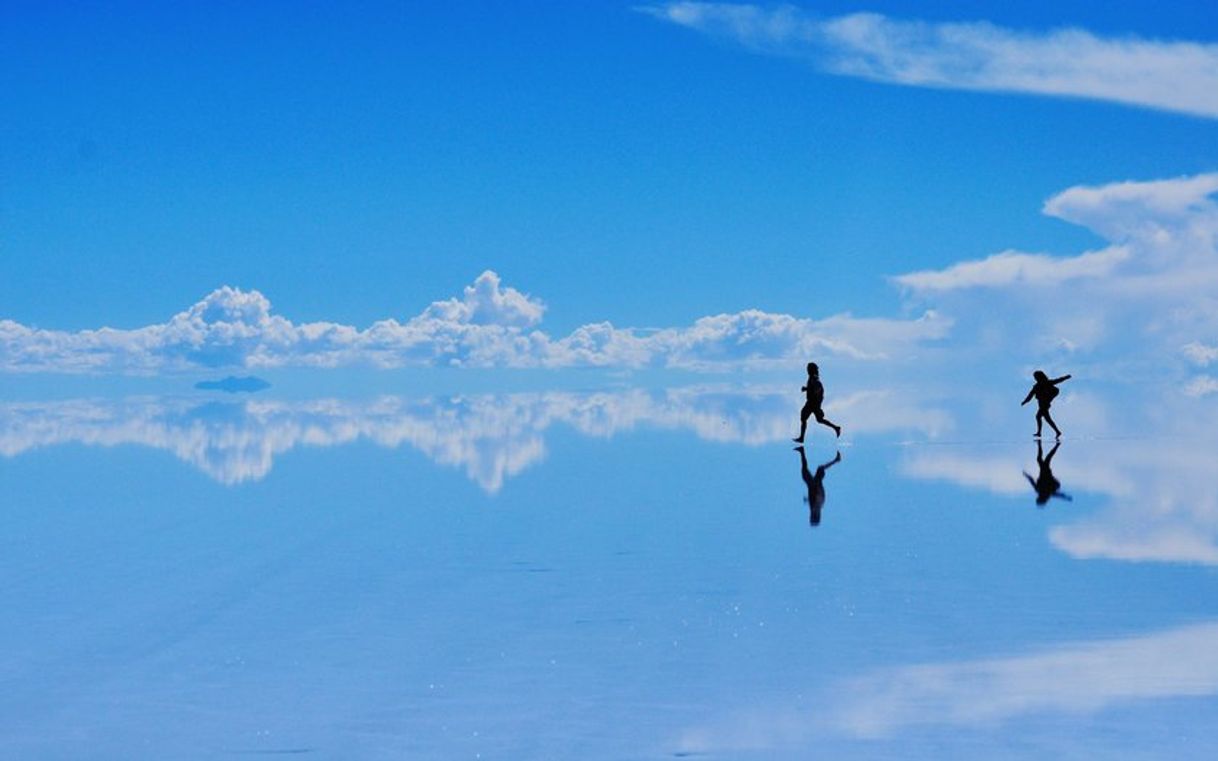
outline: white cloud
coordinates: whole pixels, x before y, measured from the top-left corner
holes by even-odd
[[[1218,210],[1211,196],[1218,191],[1218,173],[1208,173],[1195,176],[1153,181],[1127,181],[1094,186],[1076,186],[1054,196],[1045,203],[1044,213],[1089,228],[1111,240],[1132,239],[1156,239],[1164,232],[1175,236],[1183,232],[1198,236],[1197,242],[1212,251]]]
[[[1218,335],[1218,202],[1218,172],[1174,179],[1072,187],[1046,201],[1044,213],[1087,228],[1107,239],[1108,245],[1073,257],[1007,252],[938,269],[909,273],[892,278],[913,299],[928,302],[956,319],[958,325],[975,327],[977,348],[1051,359],[1065,352],[1074,356],[1099,356],[1118,361],[1139,361],[1162,367],[1178,366],[1183,356],[1202,366],[1216,356],[1205,341]],[[969,337],[958,331],[954,343],[959,348]]]
[[[1145,182],[1121,182],[1098,186],[1075,186],[1052,197],[1043,205],[1045,214],[1086,227],[1109,240],[1110,247],[1067,258],[1007,251],[979,260],[959,262],[944,269],[911,273],[894,277],[895,282],[914,291],[929,292],[959,290],[981,287],[1054,286],[1078,280],[1106,281],[1143,279],[1155,273],[1182,272],[1186,275],[1175,282],[1176,287],[1184,287],[1201,273],[1207,282],[1218,273],[1218,207],[1211,195],[1218,191],[1218,172],[1177,179]],[[1123,289],[1129,294],[1142,289],[1127,286]]]
[[[983,489],[994,493],[1006,495],[1022,495],[1027,493],[1028,485],[1020,469],[1009,458],[1000,456],[985,456],[949,450],[930,453],[918,452],[904,460],[901,467],[901,474],[917,479],[946,481],[960,486]]]
[[[1005,287],[1015,285],[1036,286],[1061,283],[1080,278],[1097,278],[1110,274],[1119,263],[1128,257],[1128,251],[1120,246],[1086,253],[1076,257],[1058,258],[1042,254],[1032,254],[1009,251],[998,253],[981,260],[961,262],[942,270],[915,272],[892,278],[898,285],[920,292],[948,291],[956,289],[984,287]]]
[[[1206,367],[1218,359],[1218,346],[1212,346],[1196,341],[1194,341],[1182,347],[1182,352],[1195,364],[1202,367]]]
[[[465,288],[463,299],[451,299],[434,303],[423,312],[420,319],[452,323],[466,323],[476,325],[498,325],[525,328],[534,326],[540,322],[545,308],[541,302],[526,296],[511,287],[501,288],[499,275],[491,271],[485,271],[472,285]]]
[[[1194,397],[1202,397],[1213,393],[1218,392],[1218,379],[1210,376],[1196,376],[1185,388],[1185,393]]]
[[[1087,714],[1159,699],[1218,695],[1218,623],[1207,622],[1131,637],[1062,644],[1029,654],[964,661],[920,664],[887,669],[830,685],[815,711],[793,711],[784,704],[744,711],[708,725],[688,728],[680,734],[675,745],[684,753],[716,753],[800,748],[837,733],[866,738],[883,738],[909,727],[935,725],[985,727],[1031,714]]]
[[[821,19],[790,6],[766,8],[748,4],[673,2],[639,8],[650,15],[709,35],[730,39],[756,52],[807,58],[826,72],[904,85],[984,91],[1001,91],[1097,99],[1212,118],[1218,117],[1218,44],[1101,37],[1080,29],[1059,29],[1043,32],[1026,32],[1007,29],[987,23],[938,23],[898,20],[869,12]]]
[[[296,323],[272,313],[270,301],[259,292],[222,287],[167,322],[132,330],[101,329],[72,332],[34,329],[9,320],[0,321],[0,370],[27,371],[150,373],[204,367],[332,366],[358,364],[377,366],[568,367],[574,366],[667,367],[706,370],[773,363],[796,365],[826,353],[854,359],[889,358],[915,349],[919,343],[943,337],[952,323],[932,311],[915,320],[858,319],[845,314],[820,321],[753,310],[701,318],[688,327],[643,331],[601,323],[583,326],[557,341],[535,328],[545,311],[542,302],[501,284],[498,274],[487,270],[460,297],[435,302],[409,321],[382,320],[363,330],[330,322]]]
[[[846,730],[861,736],[881,736],[905,726],[927,724],[975,725],[992,723],[1035,712],[1091,713],[1116,705],[1167,697],[1206,696],[1218,693],[1218,623],[1205,623],[1129,638],[1063,645],[1031,655],[971,661],[908,666],[865,677],[843,686],[837,720]]]
[[[1208,565],[1218,565],[1218,549],[1213,540],[1213,530],[1202,531],[1175,516],[1170,516],[1167,525],[1146,525],[1147,521],[1130,511],[1127,517],[1135,521],[1134,525],[1121,524],[1108,518],[1052,528],[1048,534],[1051,544],[1076,559],[1095,559],[1100,558],[1130,562],[1163,562]]]

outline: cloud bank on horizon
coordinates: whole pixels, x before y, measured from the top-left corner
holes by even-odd
[[[332,322],[297,323],[272,312],[270,301],[259,291],[222,287],[166,322],[128,330],[105,328],[72,332],[36,328],[0,319],[0,372],[160,373],[206,368],[330,367],[359,365],[385,368],[416,366],[567,368],[571,367],[672,368],[702,371],[798,365],[812,357],[834,356],[843,361],[907,360],[941,351],[955,364],[1003,355],[1053,363],[1095,360],[1161,373],[1164,366],[1192,374],[1179,387],[1193,397],[1218,392],[1218,379],[1208,373],[1218,354],[1218,172],[1191,177],[1069,188],[1046,201],[1045,214],[1093,230],[1106,244],[1071,257],[1014,251],[891,277],[918,318],[863,318],[845,314],[819,319],[755,310],[701,317],[688,326],[657,329],[619,328],[607,322],[588,324],[556,339],[539,328],[546,309],[542,300],[503,284],[497,273],[487,270],[458,297],[435,302],[405,321],[385,318],[364,329]]]
[[[764,7],[748,4],[704,2],[674,2],[642,6],[638,10],[660,19],[742,45],[755,52],[807,59],[827,73],[901,85],[982,91],[998,91],[1094,99],[1218,119],[1218,45],[1193,42],[1104,37],[1073,28],[1036,32],[1015,31],[984,22],[935,23],[890,18],[877,13],[858,13],[822,19],[792,6]]]
[[[409,320],[383,319],[364,329],[331,322],[295,323],[272,312],[270,302],[261,292],[224,286],[164,323],[128,330],[107,328],[69,332],[32,328],[10,320],[0,320],[0,369],[8,371],[147,373],[217,367],[329,367],[363,365],[385,368],[409,366],[510,367],[657,367],[701,370],[805,361],[808,356],[830,354],[861,360],[889,358],[946,335],[951,323],[932,310],[915,319],[865,319],[845,314],[817,320],[753,310],[703,317],[686,327],[651,330],[618,328],[607,322],[585,325],[558,340],[537,329],[545,309],[542,301],[502,284],[498,274],[488,269],[460,297],[437,301]]]

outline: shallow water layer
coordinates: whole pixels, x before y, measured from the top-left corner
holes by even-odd
[[[827,410],[848,427],[841,442],[817,429],[802,460],[789,441],[799,398],[768,388],[703,387],[662,391],[554,392],[458,397],[232,398],[195,394],[0,403],[0,607],[0,735],[13,758],[204,758],[251,754],[297,754],[328,758],[761,758],[1206,756],[1218,751],[1218,507],[1208,473],[1216,450],[1202,413],[1170,432],[1149,427],[1139,439],[1118,436],[1104,410],[1129,408],[1105,397],[1064,399],[1059,417],[1069,434],[1058,449],[1026,439],[1027,416],[954,408],[905,393],[863,392]]]

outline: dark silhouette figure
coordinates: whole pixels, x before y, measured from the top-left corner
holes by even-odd
[[[819,525],[821,518],[821,512],[825,499],[825,491],[823,485],[823,479],[828,468],[841,461],[841,453],[837,453],[834,459],[817,467],[815,474],[810,473],[804,447],[798,446],[794,449],[799,452],[801,460],[801,475],[809,494],[803,500],[809,504],[809,521],[812,526]]]
[[[1050,451],[1047,458],[1044,454],[1041,442],[1037,440],[1037,460],[1039,471],[1038,475],[1035,479],[1025,471],[1024,475],[1037,493],[1036,504],[1040,507],[1048,503],[1051,498],[1056,497],[1068,501],[1072,501],[1072,497],[1060,491],[1061,483],[1053,474],[1051,468],[1051,461],[1061,445],[1058,441]]]
[[[1050,416],[1050,406],[1054,398],[1060,393],[1057,385],[1073,377],[1068,374],[1055,379],[1048,378],[1044,372],[1038,370],[1033,373],[1035,383],[1021,404],[1022,407],[1035,397],[1038,407],[1036,418],[1037,428],[1035,437],[1040,439],[1042,432],[1042,422],[1047,421],[1056,434],[1057,438],[1061,438],[1061,431]]]
[[[840,437],[841,427],[828,420],[824,415],[822,408],[824,393],[824,389],[819,377],[819,367],[810,361],[807,365],[808,378],[805,386],[801,388],[806,394],[806,401],[801,411],[801,423],[799,436],[792,440],[802,444],[804,441],[809,417],[814,415],[818,423],[834,429],[836,436]]]
[[[234,376],[228,376],[220,380],[202,381],[195,384],[195,389],[208,390],[217,390],[229,393],[237,393],[246,392],[251,393],[263,390],[272,386],[269,382],[255,376],[238,377]]]

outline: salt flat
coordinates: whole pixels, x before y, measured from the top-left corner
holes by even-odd
[[[799,397],[769,386],[716,386],[412,397],[382,393],[348,398],[229,397],[196,393],[99,396],[0,404],[0,483],[5,496],[0,554],[1,730],[14,757],[205,758],[286,752],[324,758],[659,758],[683,755],[736,758],[878,757],[976,758],[1206,755],[1218,748],[1218,608],[1213,567],[1218,561],[1218,505],[1207,473],[1214,451],[1201,417],[1130,440],[1117,435],[1101,411],[1129,407],[1103,395],[1065,400],[1058,418],[1069,434],[1049,465],[1061,493],[1037,505],[1037,447],[1019,410],[991,423],[969,407],[878,388],[843,397],[830,411],[848,427],[842,445],[818,429],[806,449],[810,475],[826,462],[819,525],[810,525],[809,487],[789,440]]]

